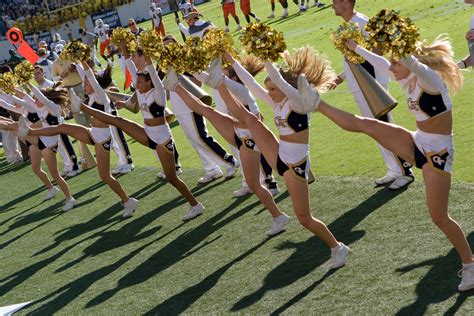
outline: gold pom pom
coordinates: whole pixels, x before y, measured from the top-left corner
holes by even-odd
[[[233,40],[232,36],[228,33],[224,32],[224,30],[217,28],[211,28],[206,31],[203,38],[203,45],[206,50],[208,54],[208,59],[212,60],[222,55],[222,53],[229,52],[229,53],[235,50],[233,46]]]
[[[383,9],[375,16],[369,20],[366,26],[366,30],[370,36],[368,40],[371,47],[380,49],[383,53],[387,54],[391,53],[394,60],[398,60],[407,56],[415,52],[416,48],[416,44],[420,39],[419,29],[413,24],[409,18],[400,16],[398,11]]]
[[[162,39],[156,32],[147,30],[142,32],[138,38],[138,43],[139,47],[143,50],[144,55],[148,56],[153,60],[159,60],[161,53],[163,50],[163,43]]]
[[[243,35],[241,36],[240,41],[242,47],[247,54],[253,54],[263,61],[277,61],[280,57],[281,53],[286,50],[286,44],[284,38],[283,33],[279,32],[268,26],[261,23],[249,23],[244,29]]]
[[[17,84],[22,85],[28,83],[33,77],[34,67],[29,61],[25,60],[16,66],[14,70],[14,74],[16,78]]]
[[[66,44],[63,50],[60,55],[60,58],[64,60],[76,61],[83,62],[87,62],[91,57],[91,47],[81,42],[76,40],[77,41],[72,41]]]
[[[13,73],[11,72],[6,72],[2,74],[0,74],[0,90],[7,94],[14,94],[14,90],[16,83],[16,79]]]
[[[203,40],[198,37],[193,37],[191,38],[187,38],[184,44],[185,54],[185,59],[184,59],[186,71],[193,73],[202,71],[206,69],[211,59],[207,49],[203,44]]]
[[[128,30],[121,27],[120,27],[113,30],[110,39],[111,44],[115,46],[115,47],[119,47],[121,41],[124,41],[126,43],[127,47],[129,53],[132,54],[136,51],[137,47],[137,43],[135,35],[134,35]]]
[[[357,24],[352,22],[345,22],[341,24],[331,36],[331,38],[336,48],[342,52],[346,56],[347,61],[356,64],[364,63],[364,59],[346,46],[346,42],[351,39],[355,41],[359,45],[362,47],[367,48],[368,46],[367,42]]]
[[[164,46],[163,50],[161,54],[161,58],[158,60],[158,64],[162,72],[168,72],[169,67],[172,66],[177,73],[185,73],[185,68],[186,50],[183,44],[175,43],[171,43],[165,46]]]

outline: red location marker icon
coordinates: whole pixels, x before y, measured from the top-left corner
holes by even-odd
[[[20,29],[16,28],[10,28],[6,34],[7,38],[11,43],[15,45],[19,45],[17,49],[19,54],[26,59],[32,64],[36,64],[37,60],[38,62],[39,57],[36,53],[29,45],[26,41],[23,41],[23,35]]]

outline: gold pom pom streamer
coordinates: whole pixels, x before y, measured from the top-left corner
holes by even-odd
[[[187,71],[191,73],[200,72],[206,69],[208,65],[211,60],[211,56],[206,48],[203,44],[203,40],[198,37],[191,38],[187,38],[184,44],[185,53],[186,55],[184,60],[186,72]]]
[[[163,50],[163,43],[162,39],[156,32],[147,30],[142,32],[138,38],[138,43],[139,47],[143,50],[144,55],[148,56],[153,60],[159,60],[161,54]]]
[[[217,28],[212,28],[207,30],[203,38],[203,45],[209,55],[208,59],[212,60],[222,55],[222,53],[228,52],[230,53],[235,50],[233,46],[233,40],[232,36],[228,33],[224,32],[224,30]]]
[[[158,64],[162,72],[168,72],[169,67],[172,66],[176,72],[181,74],[185,72],[185,66],[186,50],[183,44],[175,43],[171,43],[165,46],[164,46],[163,50],[161,54],[161,58],[158,60]]]
[[[16,66],[14,70],[14,74],[16,78],[16,83],[17,81],[18,85],[22,85],[28,83],[33,77],[34,67],[30,62],[25,60]]]
[[[0,90],[7,94],[14,94],[14,90],[16,83],[15,77],[13,73],[11,72],[6,72],[2,74],[0,74]]]
[[[60,55],[60,58],[64,60],[76,61],[83,62],[87,62],[91,57],[91,47],[86,45],[83,43],[79,41],[74,41],[67,43],[64,48]]]
[[[131,54],[135,53],[138,46],[137,45],[136,37],[127,29],[125,29],[121,27],[120,27],[113,30],[110,39],[111,44],[115,46],[115,47],[119,47],[121,40],[125,42],[129,53]]]
[[[277,61],[280,57],[281,53],[286,50],[286,44],[284,38],[283,33],[279,32],[268,26],[261,23],[249,23],[244,29],[243,35],[241,36],[240,41],[242,47],[247,54],[253,54],[263,61]]]
[[[398,11],[387,9],[383,9],[375,16],[369,20],[366,26],[366,30],[370,36],[368,40],[371,47],[380,49],[385,54],[392,54],[392,58],[398,60],[407,56],[415,52],[417,46],[416,45],[420,38],[419,29],[413,24],[409,18],[400,16]]]
[[[331,38],[336,48],[344,54],[348,62],[359,64],[364,62],[364,59],[346,46],[346,42],[351,39],[355,41],[359,45],[367,49],[368,45],[361,31],[356,23],[350,22],[345,22],[341,24],[331,36]]]

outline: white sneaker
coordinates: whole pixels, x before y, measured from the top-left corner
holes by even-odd
[[[350,250],[350,248],[341,242],[338,243],[340,244],[336,247],[331,249],[331,254],[330,267],[331,269],[335,269],[344,266],[347,260]]]
[[[210,182],[223,176],[223,172],[219,169],[215,171],[204,176],[200,178],[199,178],[197,182],[200,184],[204,184]]]
[[[158,171],[157,178],[164,180],[166,179],[166,176],[163,171],[160,171],[159,173]],[[179,166],[177,167],[176,168],[176,172],[177,176],[180,176],[183,172],[182,168]]]
[[[227,27],[225,27],[224,32],[227,32],[225,33],[229,32],[229,28]]]
[[[69,172],[73,171],[68,169],[64,169],[60,172],[60,176],[63,177],[67,176]]]
[[[399,176],[401,177],[397,177],[394,182],[387,187],[391,190],[397,190],[402,188],[408,185],[414,181],[414,177],[410,176]]]
[[[112,171],[112,175],[117,175],[121,173],[123,166],[124,165],[119,165],[113,170]]]
[[[190,207],[187,212],[182,218],[182,221],[187,221],[196,217],[200,215],[204,212],[205,208],[204,207],[201,203],[196,204],[198,205],[192,206]]]
[[[123,218],[126,218],[131,217],[133,213],[138,206],[139,202],[140,201],[134,198],[129,198],[129,199],[127,202],[123,204],[124,206],[124,211],[122,215]]]
[[[285,18],[288,17],[289,13],[288,15],[288,12],[284,12],[281,16],[281,18]]]
[[[275,15],[273,13],[269,15],[266,17],[270,19],[271,18],[275,18]]]
[[[395,176],[387,174],[384,177],[376,179],[375,182],[375,184],[380,185],[384,185],[392,182],[398,177],[396,176]]]
[[[209,66],[207,70],[207,71],[209,75],[208,79],[206,83],[207,84],[211,87],[215,89],[217,89],[217,88],[224,79],[222,69],[222,61],[220,57],[218,57],[213,60]]]
[[[226,169],[225,178],[225,179],[229,179],[234,177],[239,167],[239,165],[238,164]]]
[[[44,201],[49,200],[55,197],[58,192],[60,191],[57,186],[53,186],[50,190],[48,190],[46,197],[45,196]]]
[[[460,291],[466,291],[474,288],[474,264],[469,264],[471,265],[463,266],[463,268],[458,272],[458,276],[462,278],[461,282],[458,287],[459,292]]]
[[[125,164],[121,166],[120,174],[121,172],[121,174],[125,174],[130,173],[133,169],[134,171],[134,165],[132,164]]]
[[[238,25],[236,29],[236,32],[240,31],[241,29],[242,31],[242,26],[240,25]]]
[[[29,128],[25,117],[21,116],[18,122],[18,124],[17,137],[23,140],[25,139],[28,134],[29,130]]]
[[[241,197],[250,194],[254,193],[253,192],[248,186],[242,186],[241,188],[233,192],[233,196],[236,197]]]
[[[173,67],[170,66],[166,75],[166,78],[164,82],[164,88],[169,91],[175,91],[176,88],[179,82],[178,80],[178,76]]]
[[[81,112],[81,108],[82,100],[76,95],[75,91],[71,88],[69,90],[70,99],[70,103],[71,111],[75,114],[79,113]]]
[[[290,217],[283,213],[283,214],[277,217],[272,219],[272,225],[271,230],[266,233],[268,236],[272,236],[277,234],[285,230],[285,226],[290,222]]]
[[[304,74],[300,74],[298,77],[297,87],[298,87],[299,94],[302,100],[301,104],[295,103],[291,103],[293,110],[300,113],[308,113],[317,111],[320,101],[320,97],[319,93],[313,86],[309,84]]]
[[[66,200],[66,201],[63,208],[64,211],[68,211],[72,209],[73,209],[73,208],[77,202],[72,196],[69,200]]]
[[[82,169],[80,168],[76,170],[72,170],[70,171],[65,175],[69,178],[71,178],[76,176],[81,173]]]

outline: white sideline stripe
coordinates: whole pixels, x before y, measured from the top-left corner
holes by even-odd
[[[25,306],[31,303],[31,301],[27,302],[11,305],[3,307],[0,307],[0,315],[3,316],[7,316],[11,315],[17,311],[21,309]]]

